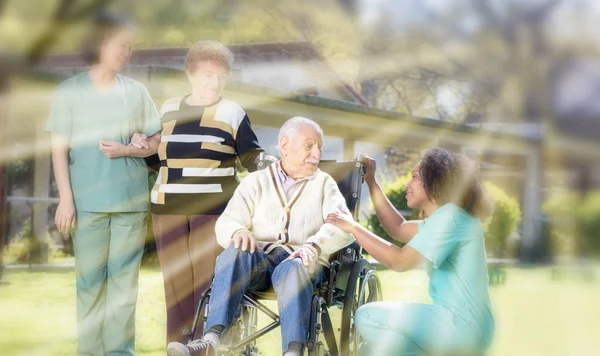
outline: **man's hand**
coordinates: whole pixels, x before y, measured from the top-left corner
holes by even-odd
[[[239,249],[241,245],[242,251],[250,250],[250,253],[254,253],[256,249],[256,242],[255,238],[251,232],[247,231],[241,231],[233,235],[233,238],[229,242],[228,246],[234,244],[235,249]]]
[[[344,211],[334,213],[330,213],[325,220],[325,223],[329,223],[336,226],[342,230],[347,233],[352,233],[355,228],[358,224],[352,217],[351,215]]]
[[[64,234],[66,235],[71,228],[75,227],[76,218],[75,217],[75,209],[74,204],[72,200],[65,200],[67,201],[60,200],[55,214],[55,223],[60,233]]]
[[[146,135],[139,133],[134,133],[131,138],[130,141],[129,145],[135,147],[139,149],[145,149],[149,148],[149,145],[148,138]]]
[[[302,247],[291,254],[286,260],[292,260],[296,258],[301,258],[304,265],[308,270],[310,274],[313,274],[315,271],[316,262],[317,258],[316,254],[312,248],[306,246],[302,246]]]
[[[105,156],[111,158],[115,158],[119,157],[126,156],[127,151],[127,147],[119,142],[105,141],[99,141],[99,149],[103,152]]]

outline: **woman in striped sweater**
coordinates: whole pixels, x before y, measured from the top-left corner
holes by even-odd
[[[223,249],[217,244],[214,232],[215,224],[238,185],[236,159],[249,170],[254,172],[261,149],[248,117],[240,105],[221,96],[233,63],[233,53],[217,41],[200,41],[191,47],[185,59],[185,70],[193,92],[186,96],[168,99],[161,108],[162,133],[157,140],[147,140],[145,136],[137,135],[133,143],[142,147],[146,144],[159,153],[155,160],[160,160],[159,174],[151,194],[152,220],[164,281],[167,310],[167,342],[187,341],[192,325],[195,308],[203,292],[210,286],[216,258]]]

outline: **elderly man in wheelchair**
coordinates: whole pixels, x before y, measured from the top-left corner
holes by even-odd
[[[282,348],[284,355],[302,355],[310,328],[311,308],[315,286],[326,282],[329,262],[334,253],[352,243],[354,238],[333,225],[324,223],[324,219],[329,213],[349,210],[334,178],[319,169],[323,137],[323,133],[318,124],[306,118],[296,117],[285,122],[279,133],[279,146],[281,160],[273,163],[266,169],[249,174],[241,183],[216,225],[217,240],[226,250],[218,257],[208,307],[204,336],[185,345],[180,343],[169,343],[167,350],[169,356],[188,355],[218,355],[223,335],[239,315],[240,306],[247,291],[262,291],[272,287],[276,291],[282,338]]]

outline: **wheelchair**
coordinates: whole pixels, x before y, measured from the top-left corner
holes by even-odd
[[[310,326],[305,346],[309,356],[356,356],[361,341],[354,324],[354,316],[358,308],[367,303],[381,300],[382,295],[380,282],[374,268],[366,259],[362,258],[362,248],[354,241],[352,244],[337,252],[336,257],[330,262],[327,281],[316,286],[312,299],[310,314]],[[237,316],[229,329],[222,335],[220,355],[260,355],[256,341],[259,338],[280,326],[279,316],[264,304],[264,300],[277,300],[274,291],[248,291],[244,294]],[[337,183],[355,220],[358,219],[360,195],[363,182],[364,168],[362,163],[354,161],[337,162],[333,161],[322,161],[319,166],[321,170],[331,175]],[[189,342],[193,338],[200,323],[205,323],[207,319],[211,288],[203,294],[197,307]],[[341,309],[341,325],[333,325],[330,312],[335,309]],[[258,312],[268,316],[270,324],[258,329]],[[339,329],[339,338],[334,334]]]

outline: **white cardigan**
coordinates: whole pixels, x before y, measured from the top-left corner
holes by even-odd
[[[238,187],[223,213],[216,222],[215,230],[218,243],[225,249],[234,234],[240,231],[251,231],[257,241],[258,246],[267,254],[279,246],[291,253],[307,242],[320,249],[318,262],[326,267],[332,254],[353,242],[354,238],[337,227],[324,221],[328,214],[339,211],[348,211],[345,201],[334,179],[326,173],[318,170],[313,177],[300,183],[291,198],[288,200],[272,163],[267,169],[249,174]]]

